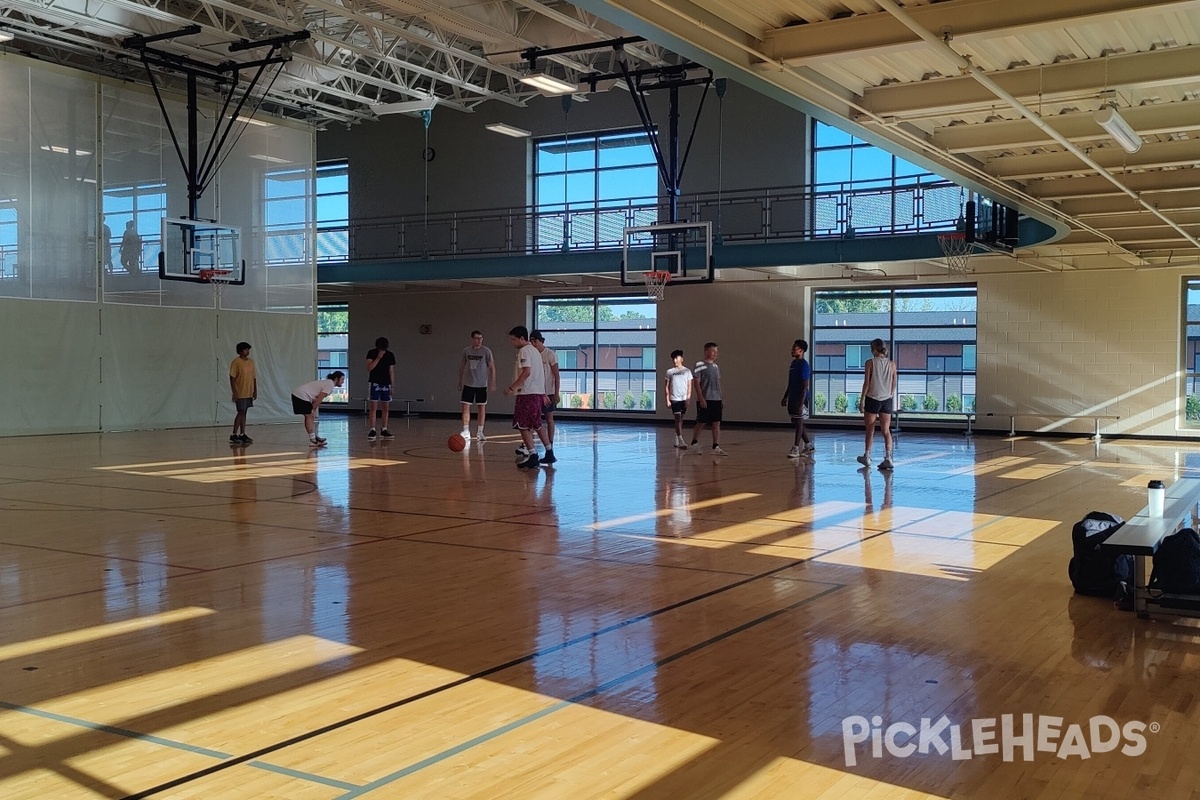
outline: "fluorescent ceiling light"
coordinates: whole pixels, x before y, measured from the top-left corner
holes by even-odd
[[[71,149],[63,146],[58,146],[44,145],[39,148],[44,151],[62,154],[71,154],[72,152],[76,155],[81,156],[87,156],[92,154],[91,151],[77,150],[72,151]]]
[[[505,123],[493,123],[485,125],[485,128],[494,132],[516,138],[525,138],[531,136],[531,132]]]
[[[271,127],[272,123],[243,116],[236,116],[236,121],[249,125],[264,127]]]
[[[0,43],[5,42],[12,41],[14,38],[14,34],[9,31],[0,30]]]
[[[253,154],[248,157],[272,163],[289,163],[287,159],[272,156],[264,154]]]
[[[1119,114],[1116,109],[1109,107],[1096,112],[1093,116],[1096,122],[1109,134],[1112,139],[1128,153],[1135,153],[1141,148],[1143,141],[1139,135]]]
[[[578,89],[577,85],[549,75],[542,71],[534,71],[520,77],[519,81],[533,87],[543,94],[552,96],[556,96],[576,93]]]
[[[407,113],[417,113],[430,111],[438,104],[438,99],[435,95],[420,99],[372,106],[373,112],[378,116]]]

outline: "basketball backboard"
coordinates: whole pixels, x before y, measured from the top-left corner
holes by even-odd
[[[226,283],[242,286],[245,282],[245,265],[240,252],[240,228],[212,222],[170,218],[162,218],[162,249],[158,257],[160,279],[196,282],[204,282],[200,273],[216,270],[228,272]]]
[[[621,283],[627,286],[640,286],[645,284],[645,273],[653,271],[671,273],[670,285],[712,282],[714,275],[711,222],[673,223],[624,228],[623,235],[621,270]]]

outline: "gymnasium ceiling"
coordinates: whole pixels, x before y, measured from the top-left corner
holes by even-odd
[[[673,64],[685,57],[894,151],[1061,225],[1067,235],[1052,244],[1021,251],[1019,264],[1028,269],[1146,268],[1198,263],[1200,237],[1200,0],[908,0],[902,6],[892,0],[577,0],[573,5],[551,0],[250,0],[24,0],[0,6],[0,26],[17,36],[0,48],[144,82],[142,66],[120,43],[129,34],[154,34],[198,23],[202,34],[155,45],[212,64],[228,59],[229,43],[309,29],[313,38],[293,46],[293,59],[271,89],[268,110],[321,125],[374,120],[373,105],[437,96],[441,104],[467,111],[487,101],[522,106],[534,92],[518,80],[527,64],[520,54],[526,48],[556,48],[637,34],[648,41],[613,49],[550,56],[538,66],[574,82],[590,71],[610,71],[618,54],[638,66]],[[1144,142],[1136,154],[1124,151],[1093,118],[1094,111],[1114,106]]]

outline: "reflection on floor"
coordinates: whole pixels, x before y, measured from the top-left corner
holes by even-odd
[[[729,457],[675,450],[669,428],[561,423],[554,467],[516,469],[513,436],[503,426],[457,455],[444,446],[454,422],[411,419],[391,442],[369,443],[357,420],[322,422],[329,446],[310,450],[297,426],[260,426],[252,446],[231,449],[222,430],[196,430],[8,439],[0,475],[0,798],[670,798],[1071,798],[1192,796],[1200,708],[1195,702],[1200,633],[1192,623],[1137,619],[1104,600],[1073,597],[1066,575],[1071,523],[1093,508],[1129,516],[1142,506],[1149,477],[1172,479],[1200,466],[1200,447],[1165,442],[1107,443],[905,433],[898,441],[894,474],[858,467],[861,437],[852,431],[818,432],[816,457],[789,461],[790,432],[731,428],[722,443]]]

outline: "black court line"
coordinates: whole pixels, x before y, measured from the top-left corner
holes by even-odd
[[[442,685],[323,726],[200,770],[179,777],[125,797],[120,800],[140,800],[245,763],[258,760],[272,753],[341,729],[390,711],[484,678],[576,645],[592,641],[602,636],[762,579],[803,563],[794,561],[764,572],[627,619],[598,630],[485,669]],[[814,599],[844,588],[844,584],[836,584],[807,600]],[[773,614],[784,613],[785,609]]]

